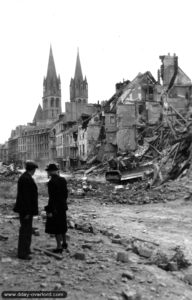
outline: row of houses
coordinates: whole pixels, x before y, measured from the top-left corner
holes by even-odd
[[[114,156],[119,152],[133,151],[137,149],[138,144],[142,144],[142,130],[147,126],[155,126],[161,122],[164,122],[166,127],[166,117],[170,105],[177,110],[181,115],[189,117],[192,111],[192,83],[190,79],[182,70],[178,64],[178,58],[175,54],[160,56],[161,64],[157,80],[153,76],[150,72],[140,73],[131,81],[127,80],[116,84],[114,95],[109,100],[94,104],[88,103],[88,85],[86,77],[83,78],[79,54],[77,56],[74,78],[71,79],[70,88],[70,102],[65,102],[65,113],[62,112],[61,103],[60,77],[56,73],[52,50],[50,48],[47,76],[44,78],[42,106],[38,106],[33,122],[26,125],[19,125],[12,132],[8,142],[0,146],[0,160],[9,163],[14,162],[21,165],[27,160],[35,160],[43,167],[49,162],[53,161],[58,163],[63,170],[81,166],[94,160],[101,161],[109,159]]]

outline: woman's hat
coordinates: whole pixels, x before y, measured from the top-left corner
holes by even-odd
[[[48,165],[45,170],[48,171],[55,171],[59,170],[59,169],[56,164],[52,163]]]

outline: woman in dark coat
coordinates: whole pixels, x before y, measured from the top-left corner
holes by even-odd
[[[67,183],[65,179],[59,175],[59,170],[56,164],[49,164],[46,170],[51,178],[48,183],[48,189],[49,199],[48,204],[45,208],[47,215],[47,219],[45,228],[45,232],[49,234],[55,234],[57,244],[57,248],[53,250],[56,253],[62,253],[63,249],[67,249],[66,237],[67,227],[67,220],[66,211],[68,210],[67,201],[68,194]]]

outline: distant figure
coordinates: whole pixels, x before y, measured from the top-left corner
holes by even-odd
[[[56,242],[58,247],[52,251],[55,253],[62,253],[63,249],[67,249],[68,247],[66,240],[67,224],[67,220],[66,211],[68,210],[67,201],[68,194],[67,183],[65,179],[59,175],[59,170],[56,164],[49,164],[46,169],[49,178],[50,176],[51,178],[48,183],[48,190],[49,198],[48,205],[44,207],[47,214],[47,219],[45,228],[45,232],[49,234],[55,234]]]
[[[18,257],[21,259],[30,260],[31,258],[30,253],[31,255],[31,250],[30,250],[32,234],[32,228],[33,216],[38,215],[38,191],[37,186],[35,182],[32,177],[38,167],[34,162],[30,161],[25,163],[25,167],[26,171],[21,175],[18,181],[17,190],[17,194],[16,203],[13,211],[19,213],[20,221],[20,225],[18,245]]]

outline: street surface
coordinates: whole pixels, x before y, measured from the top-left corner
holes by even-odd
[[[67,299],[74,300],[100,300],[105,299],[110,300],[136,299],[153,300],[157,299],[164,300],[192,300],[192,268],[190,264],[192,260],[192,200],[177,199],[177,193],[174,200],[163,203],[153,203],[142,205],[130,205],[109,203],[105,200],[87,195],[78,197],[73,195],[69,197],[69,208],[68,212],[69,226],[68,235],[69,253],[63,253],[61,261],[33,249],[33,261],[23,261],[16,258],[19,223],[17,215],[12,212],[12,207],[16,190],[16,183],[6,183],[7,198],[1,182],[0,217],[0,292],[7,290],[14,291],[64,291],[68,293]],[[40,208],[40,217],[35,218],[33,226],[38,229],[40,235],[33,235],[32,248],[38,247],[49,250],[56,247],[54,238],[44,233],[44,217],[43,208],[47,201],[45,185],[44,180],[39,180],[40,194],[39,204]],[[178,246],[183,250],[183,261],[188,263],[185,267],[174,260],[170,265],[171,258],[175,253]],[[165,269],[165,256],[171,268]],[[164,259],[163,263],[159,261],[159,252]],[[2,236],[9,239],[3,240]]]

